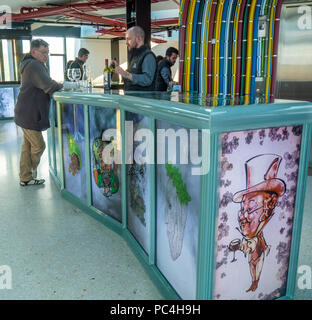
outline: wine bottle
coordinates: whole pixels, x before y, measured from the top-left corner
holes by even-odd
[[[108,59],[105,59],[105,67],[103,72],[104,74],[103,73],[104,78],[103,76],[104,82],[104,91],[110,90],[111,88],[111,73],[110,69],[108,65]]]

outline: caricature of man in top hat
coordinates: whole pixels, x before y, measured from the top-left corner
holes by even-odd
[[[265,251],[268,250],[268,255],[270,246],[268,246],[263,236],[263,229],[272,217],[274,213],[274,209],[279,197],[286,191],[286,186],[284,181],[277,178],[277,174],[282,158],[274,154],[263,154],[250,159],[245,163],[246,175],[246,189],[235,193],[233,197],[233,202],[241,204],[241,209],[238,214],[239,230],[243,237],[242,241],[237,239],[230,242],[229,249],[233,251],[240,250],[246,255],[248,255],[248,260],[252,279],[252,283],[250,287],[246,292],[253,291],[257,289],[264,261]]]

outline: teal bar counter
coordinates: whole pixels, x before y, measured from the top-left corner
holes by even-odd
[[[274,104],[265,105],[231,106],[192,94],[137,92],[125,94],[121,91],[103,94],[99,91],[88,92],[57,92],[53,94],[50,111],[51,127],[48,131],[48,145],[50,172],[64,197],[123,237],[166,299],[240,299],[255,300],[292,299],[295,291],[298,259],[312,129],[312,103],[277,100]]]

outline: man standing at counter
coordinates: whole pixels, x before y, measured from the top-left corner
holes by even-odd
[[[158,91],[166,91],[169,89],[167,88],[172,89],[172,88],[175,83],[172,78],[172,75],[171,68],[175,63],[177,59],[179,53],[177,49],[173,47],[169,47],[166,51],[166,57],[160,62],[158,66],[156,79],[155,90]]]
[[[143,29],[139,26],[135,26],[127,30],[126,35],[126,44],[128,48],[129,58],[129,65],[127,71],[124,70],[119,66],[117,61],[112,60],[111,64],[115,66],[115,72],[123,77],[124,83],[124,87],[126,91],[134,90],[143,91],[153,91],[155,87],[156,73],[157,65],[156,58],[154,54],[144,43],[145,34]]]
[[[37,169],[42,154],[45,149],[45,143],[41,132],[50,127],[49,120],[49,111],[50,95],[54,92],[62,88],[62,85],[51,79],[48,73],[48,69],[45,65],[49,57],[49,44],[42,39],[31,40],[30,53],[23,58],[20,68],[21,72],[21,86],[14,112],[15,112],[14,122],[21,127],[24,135],[24,140],[22,145],[20,161],[20,186],[39,185],[45,183],[45,179],[37,179]]]

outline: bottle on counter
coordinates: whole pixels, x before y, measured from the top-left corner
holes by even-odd
[[[104,74],[104,91],[110,90],[111,88],[111,71],[109,66],[108,65],[108,59],[105,59],[105,67],[103,72]]]

